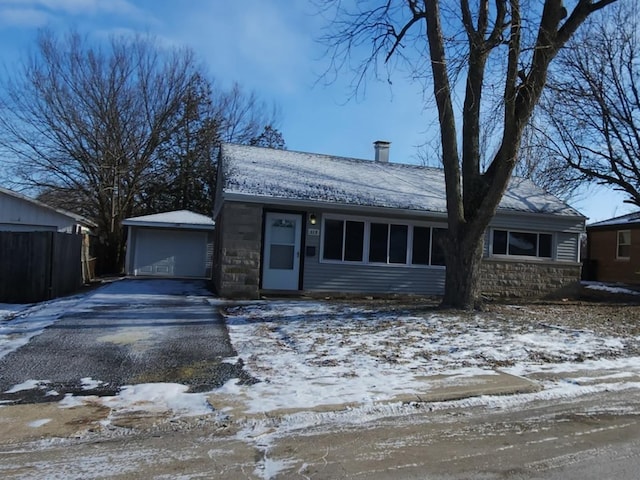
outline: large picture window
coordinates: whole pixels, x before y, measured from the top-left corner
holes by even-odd
[[[446,229],[423,226],[376,221],[359,221],[335,218],[325,218],[323,224],[323,236],[322,259],[326,261],[352,262],[384,264],[427,266],[431,265],[444,266],[444,255],[442,249],[442,239],[446,233]]]
[[[493,230],[492,253],[496,255],[525,256],[531,257],[552,258],[552,235],[544,233],[518,232],[502,230]]]
[[[617,259],[630,259],[631,237],[631,230],[625,230],[623,231],[617,231]]]

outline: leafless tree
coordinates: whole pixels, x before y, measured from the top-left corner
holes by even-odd
[[[622,0],[605,15],[595,15],[559,57],[550,77],[549,88],[541,104],[549,126],[544,136],[544,142],[548,150],[573,169],[574,174],[588,181],[610,185],[626,194],[628,202],[640,207],[640,22],[639,7],[636,1]]]
[[[518,155],[518,159],[513,175],[528,179],[546,191],[566,201],[576,200],[582,195],[580,191],[584,184],[582,177],[578,172],[567,167],[565,159],[553,149],[548,141],[549,127],[544,117],[535,113],[523,133],[523,138]]]
[[[215,169],[215,151],[221,140],[246,142],[259,135],[265,125],[273,125],[274,119],[254,94],[245,94],[237,84],[230,90],[214,90],[190,49],[164,49],[149,37],[114,37],[106,45],[93,43],[74,31],[60,38],[46,29],[39,35],[35,52],[23,65],[6,75],[0,99],[0,154],[13,163],[8,167],[16,181],[44,195],[49,203],[86,216],[97,223],[101,248],[99,258],[101,271],[121,271],[125,240],[121,222],[125,217],[186,207],[207,214],[212,210]]]
[[[406,66],[412,78],[423,79],[431,86],[437,109],[445,177],[448,217],[448,238],[445,247],[447,265],[443,306],[468,309],[475,306],[478,294],[478,276],[482,253],[484,233],[503,195],[516,163],[523,132],[544,88],[550,63],[589,15],[616,0],[575,0],[569,11],[560,0],[530,2],[523,0],[485,0],[452,2],[435,0],[367,0],[353,3],[336,0],[318,0],[324,12],[334,15],[323,40],[328,48],[328,55],[333,61],[327,76],[351,67],[355,73],[354,88],[361,88],[369,74],[379,77],[384,70],[388,76],[398,67]],[[486,169],[482,168],[481,134],[483,97],[499,96],[502,115],[501,128],[495,144],[495,152],[489,160]],[[457,105],[456,82],[465,70],[463,101]],[[462,123],[462,134],[458,136],[458,121]]]

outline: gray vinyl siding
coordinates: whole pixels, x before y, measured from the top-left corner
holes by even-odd
[[[521,214],[510,214],[498,213],[492,220],[490,224],[490,228],[495,228],[519,231],[542,232],[563,232],[581,234],[584,230],[584,218],[578,217],[557,216],[555,217],[544,215],[519,213]]]
[[[559,233],[557,236],[557,247],[556,254],[557,252],[556,260],[564,262],[578,262],[579,246],[579,235],[571,233]]]
[[[303,290],[308,290],[353,293],[392,293],[430,295],[442,295],[444,291],[445,269],[441,267],[426,267],[422,268],[391,266],[384,266],[345,264],[322,263],[315,261],[305,263]]]

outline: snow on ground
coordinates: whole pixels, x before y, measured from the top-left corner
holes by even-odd
[[[228,308],[226,314],[231,340],[249,373],[261,382],[250,386],[239,385],[232,379],[221,391],[247,397],[250,411],[254,413],[278,409],[305,408],[329,404],[354,403],[366,405],[381,400],[390,400],[400,394],[425,394],[429,388],[428,376],[448,375],[452,383],[464,382],[469,376],[494,373],[496,368],[516,374],[530,374],[540,371],[562,370],[568,362],[579,363],[580,368],[602,368],[597,362],[584,362],[590,359],[609,359],[623,356],[627,339],[599,336],[589,330],[575,330],[542,323],[518,323],[484,314],[459,315],[449,312],[426,311],[421,314],[375,309],[334,302],[287,302],[262,303]],[[632,364],[640,374],[640,362],[636,359]]]
[[[452,383],[461,383],[478,374],[491,375],[498,369],[511,374],[526,376],[542,374],[558,380],[545,380],[543,392],[517,397],[525,399],[580,395],[598,388],[638,388],[637,379],[640,374],[640,358],[629,356],[629,344],[639,345],[640,337],[602,336],[588,329],[572,329],[564,326],[561,317],[553,324],[536,321],[524,322],[489,313],[465,314],[410,308],[399,310],[371,303],[290,300],[235,303],[224,307],[224,313],[232,343],[247,372],[259,382],[244,386],[234,379],[212,393],[227,394],[246,403],[246,411],[255,413],[292,409],[307,411],[323,405],[344,406],[347,412],[357,410],[364,416],[380,409],[380,401],[389,402],[389,410],[399,408],[392,400],[401,394],[419,394],[429,392],[431,377],[445,378]],[[11,313],[0,321],[0,355],[5,355],[23,345],[66,312],[92,309],[99,304],[135,303],[153,293],[155,299],[162,297],[162,283],[154,282],[154,292],[149,292],[144,283],[114,282],[88,293],[19,308],[0,306],[0,311]],[[159,383],[127,386],[115,397],[66,397],[60,405],[66,407],[82,402],[102,403],[117,412],[146,411],[172,411],[175,416],[200,415],[213,412],[207,402],[208,393],[189,393],[183,385]],[[223,307],[225,302],[211,297],[207,292],[186,284],[182,294],[207,297],[211,303]],[[35,379],[12,388],[49,388],[46,379]],[[89,389],[100,383],[100,379],[82,378],[83,387]],[[606,378],[606,386],[593,386],[595,377]],[[239,358],[229,358],[234,364]]]
[[[634,290],[617,285],[613,285],[600,282],[584,281],[580,283],[585,286],[585,288],[589,289],[602,291],[610,293],[617,293],[629,295],[640,295],[640,291]]]

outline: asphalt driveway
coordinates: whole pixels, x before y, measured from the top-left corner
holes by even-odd
[[[230,342],[226,327],[215,306],[210,303],[211,293],[206,290],[204,282],[195,281],[152,279],[147,280],[123,279],[98,288],[67,311],[55,322],[20,348],[0,359],[0,402],[5,403],[27,403],[57,401],[69,393],[84,395],[114,395],[124,385],[165,382],[186,384],[194,392],[211,390],[232,378],[252,379],[242,371],[242,363],[234,358],[236,354]]]

